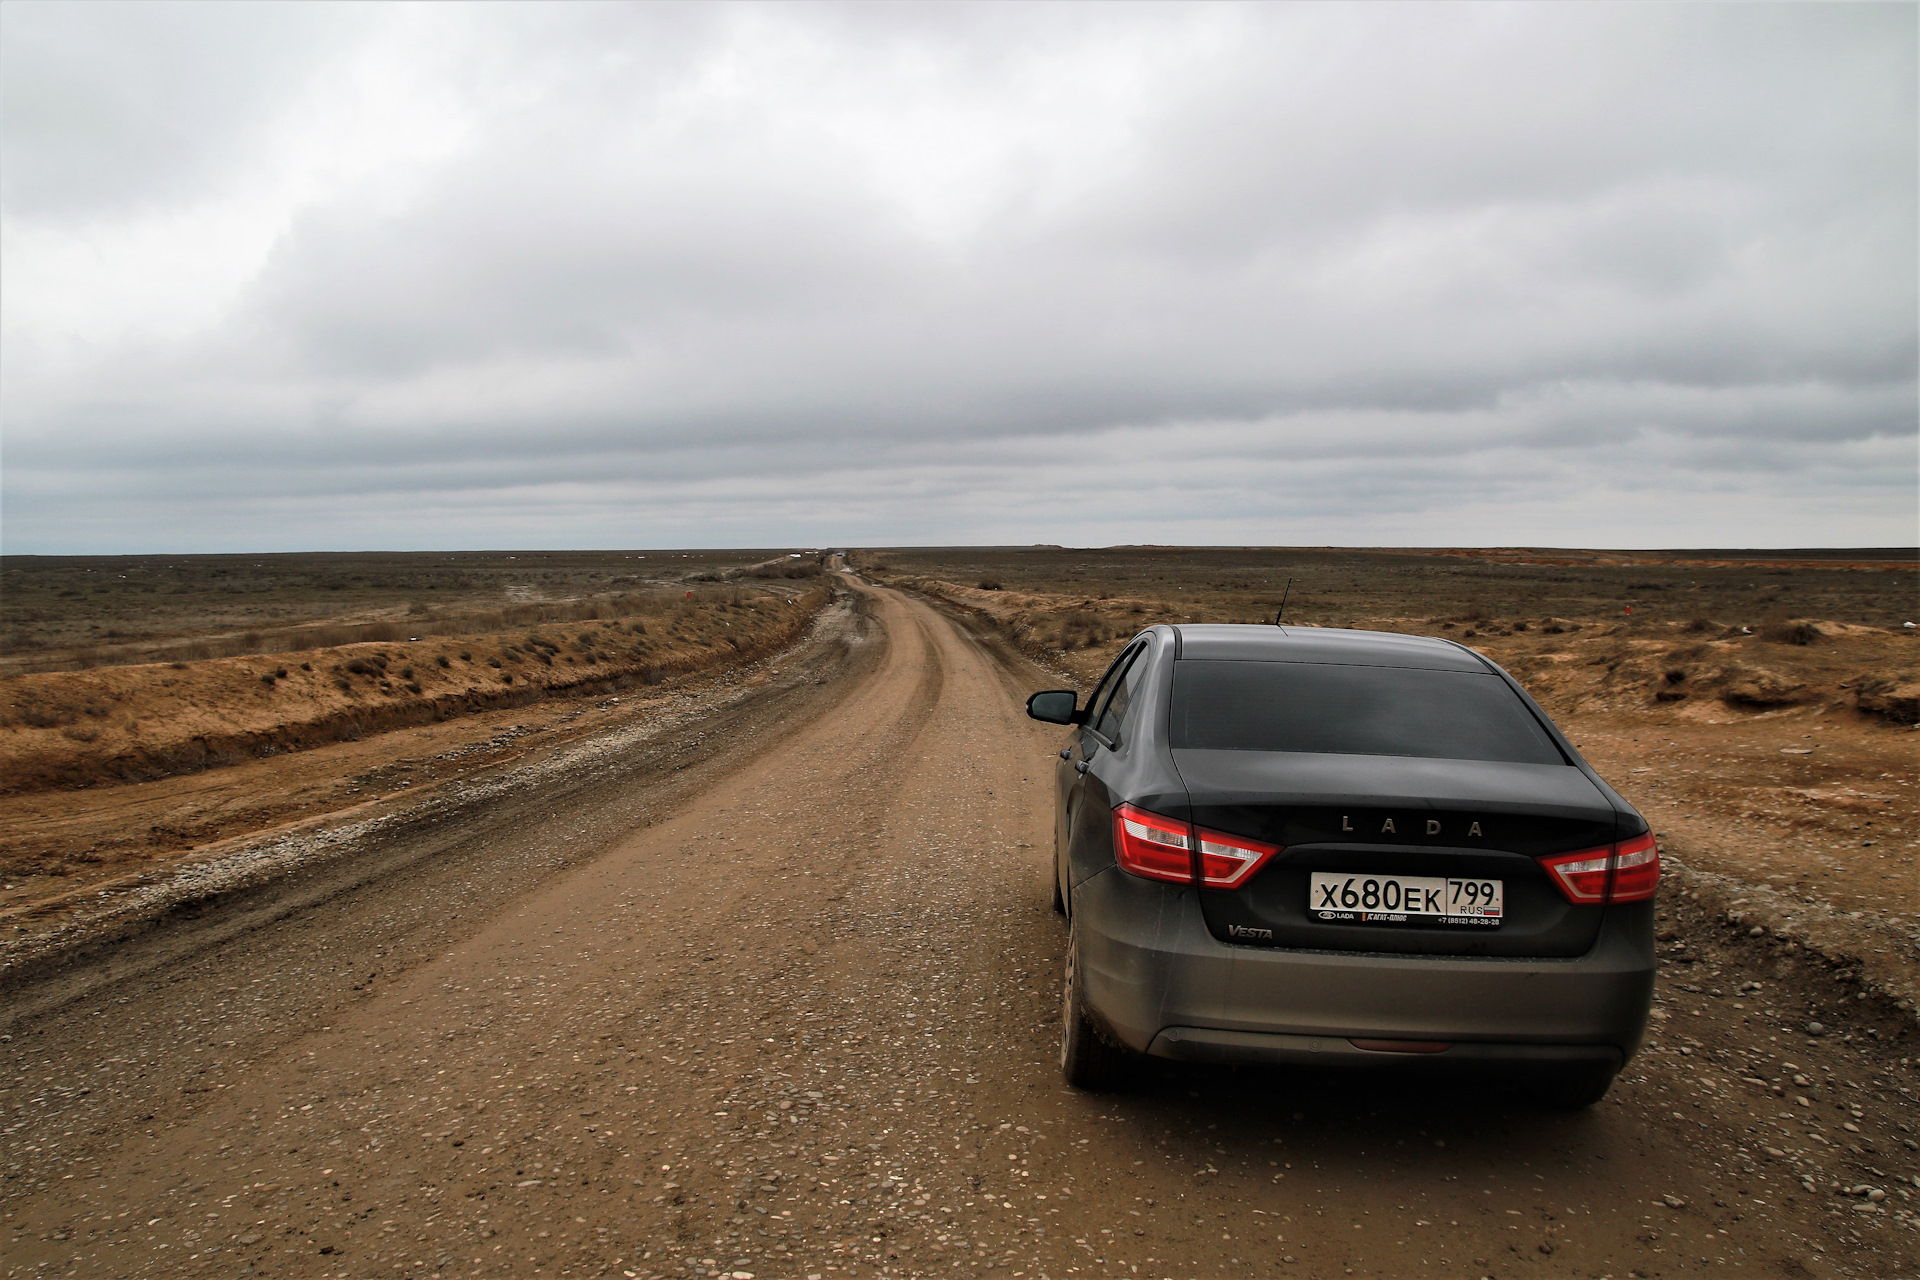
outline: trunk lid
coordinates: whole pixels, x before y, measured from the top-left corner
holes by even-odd
[[[1543,855],[1606,845],[1616,838],[1617,815],[1607,796],[1579,767],[1414,757],[1224,750],[1174,749],[1173,759],[1189,791],[1192,821],[1206,828],[1282,846],[1248,883],[1235,891],[1203,890],[1200,895],[1209,931],[1226,943],[1306,949],[1448,955],[1563,957],[1585,954],[1596,938],[1605,907],[1571,905],[1534,859]],[[1502,882],[1504,913],[1499,926],[1442,924],[1413,916],[1405,923],[1360,923],[1322,920],[1309,909],[1310,878],[1317,872],[1346,877],[1412,877]]]

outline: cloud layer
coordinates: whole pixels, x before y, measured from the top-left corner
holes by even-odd
[[[1916,22],[1912,6],[137,6],[13,5],[4,30],[0,154],[0,373],[6,551],[984,542],[1481,543],[1664,545],[1912,544],[1916,527]]]

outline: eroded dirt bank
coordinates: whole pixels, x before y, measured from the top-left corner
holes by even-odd
[[[225,854],[257,833],[358,821],[389,804],[586,734],[659,726],[741,681],[766,683],[766,661],[801,640],[831,593],[765,592],[673,605],[650,619],[627,617],[496,636],[429,638],[417,644],[354,645],[296,654],[13,676],[0,681],[10,702],[0,738],[0,926],[28,933],[62,917],[71,904]]]
[[[824,589],[802,594],[737,592],[737,599],[687,599],[648,617],[629,616],[470,635],[440,635],[190,662],[153,663],[0,676],[0,794],[137,782],[365,736],[558,695],[616,692],[765,655],[792,642],[825,601]]]
[[[1792,1030],[1806,982],[1678,900],[1661,923],[1694,954],[1663,978],[1654,1040],[1606,1103],[1577,1117],[1527,1111],[1488,1089],[1290,1073],[1164,1071],[1127,1095],[1087,1096],[1061,1086],[1052,1059],[1061,928],[1044,895],[1052,732],[1019,716],[1037,672],[1014,674],[928,606],[882,591],[872,666],[850,658],[786,728],[745,717],[696,769],[635,771],[554,799],[538,788],[482,824],[448,832],[435,859],[14,1024],[5,1043],[7,1269],[12,1275],[539,1276],[1300,1276],[1905,1275],[1920,1263],[1911,1214],[1915,1109],[1900,1025],[1866,1001],[1814,1040]],[[705,770],[685,791],[660,785]]]

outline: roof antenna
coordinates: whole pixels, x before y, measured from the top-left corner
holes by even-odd
[[[1286,587],[1283,593],[1283,598],[1277,610],[1274,625],[1280,626],[1286,602],[1289,595],[1293,579],[1290,575],[1287,581]]]

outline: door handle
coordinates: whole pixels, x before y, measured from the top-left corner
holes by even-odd
[[[1074,767],[1077,773],[1084,775],[1090,767],[1088,761],[1083,760],[1074,762]]]

